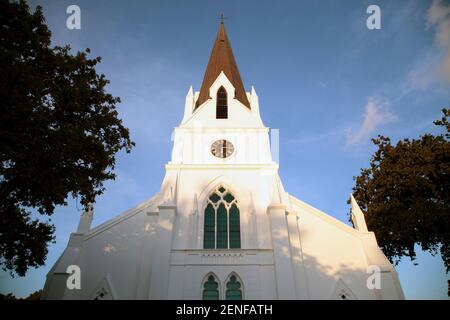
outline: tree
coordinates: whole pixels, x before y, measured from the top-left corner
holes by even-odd
[[[0,293],[0,301],[3,300],[40,300],[43,292],[43,290],[41,289],[32,293],[28,296],[25,298],[17,298],[14,294],[10,293],[9,293],[5,295]]]
[[[13,275],[24,276],[28,268],[43,265],[46,257],[48,244],[54,240],[54,227],[49,219],[41,221],[39,217],[52,215],[56,205],[66,205],[68,196],[79,197],[85,207],[104,191],[103,182],[114,178],[115,154],[123,148],[128,154],[134,144],[130,139],[128,129],[123,126],[116,109],[120,99],[104,91],[109,82],[103,74],[98,75],[94,67],[101,61],[100,57],[88,59],[89,49],[72,55],[69,46],[51,47],[51,33],[46,25],[42,9],[38,6],[33,14],[25,1],[14,2],[0,0],[0,205],[0,264]]]
[[[422,249],[433,254],[440,252],[448,273],[450,269],[450,130],[449,120],[450,109],[443,109],[444,117],[434,123],[447,129],[445,134],[437,135],[426,134],[417,139],[405,139],[399,142],[394,146],[389,138],[381,136],[372,140],[378,149],[373,155],[370,161],[370,168],[361,169],[360,175],[354,178],[356,183],[353,189],[354,196],[365,213],[366,221],[369,229],[375,232],[379,245],[392,263],[398,263],[403,256],[407,256],[414,260],[416,256],[414,247],[417,243]]]
[[[38,290],[32,293],[27,297],[26,296],[25,300],[40,300],[43,292],[43,289],[39,289],[41,290]]]

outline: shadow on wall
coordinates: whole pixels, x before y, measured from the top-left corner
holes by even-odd
[[[304,254],[303,259],[306,278],[306,284],[308,288],[308,297],[311,299],[336,299],[340,300],[363,299],[376,299],[380,298],[376,289],[370,290],[366,284],[370,275],[365,269],[347,264],[332,265],[327,265],[319,262],[317,258]]]
[[[389,272],[384,272],[375,265],[375,270],[367,267],[365,257],[358,257],[359,264],[347,263],[338,263],[341,257],[334,253],[331,249],[328,254],[337,255],[335,259],[331,260],[324,256],[324,260],[333,261],[337,261],[335,265],[333,262],[325,262],[318,257],[306,254],[302,251],[301,243],[308,237],[308,230],[303,230],[300,239],[298,234],[291,235],[283,228],[274,228],[272,235],[272,242],[280,254],[276,258],[276,264],[284,268],[281,272],[281,277],[288,277],[292,269],[292,277],[296,280],[292,290],[295,291],[297,297],[301,297],[305,299],[337,299],[341,300],[356,299],[382,299],[381,291],[387,289],[390,297],[395,296],[401,297],[400,288],[397,287],[396,281],[396,275]],[[328,245],[332,248],[333,242]],[[280,269],[275,272],[280,274]],[[289,286],[290,282],[285,282]]]
[[[303,254],[300,246],[296,247],[286,241],[289,237],[286,230],[276,229],[272,235],[273,239],[284,240],[286,244],[278,247],[282,264],[291,268],[297,297],[303,297],[307,299],[372,299],[381,297],[378,291],[367,289],[367,280],[370,275],[365,268],[349,264],[327,265],[313,256]],[[104,266],[109,269],[108,265],[115,269],[114,265],[119,264],[132,267],[141,264],[142,246],[147,236],[156,234],[158,215],[149,217],[147,213],[149,208],[140,210],[133,218],[121,221],[126,224],[130,223],[127,228],[119,222],[120,230],[113,226],[107,230],[103,231],[103,235],[98,234],[87,240],[84,245],[95,239],[100,240],[96,258],[102,260],[102,256],[107,259],[103,263],[107,262]],[[183,233],[183,228],[177,228],[176,223],[183,223],[182,220],[175,219],[173,227],[165,224],[160,225],[159,231],[165,234],[164,238],[170,236],[171,229],[180,234],[172,234],[172,240],[176,237],[191,236]],[[196,206],[189,201],[189,205],[194,209],[187,215],[192,215]],[[99,273],[90,279],[97,282],[97,276],[104,277]],[[203,217],[202,213],[197,211],[197,220]],[[124,263],[123,257],[135,257]],[[137,227],[131,222],[134,218],[138,220]],[[309,235],[302,232],[302,240]],[[188,205],[188,198],[181,205]],[[197,236],[201,235],[202,231],[198,230]],[[98,283],[90,283],[89,286],[94,286]],[[106,273],[110,270],[105,270],[100,273]],[[241,230],[247,229],[241,225]],[[246,278],[242,279],[244,286]],[[116,298],[131,298],[120,296]],[[152,237],[155,241],[158,239]],[[242,220],[241,224],[246,221]],[[115,279],[111,279],[113,283]],[[299,289],[303,294],[299,293]],[[290,276],[285,274],[283,276]]]

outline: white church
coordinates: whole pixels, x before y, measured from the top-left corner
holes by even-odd
[[[77,231],[71,234],[67,247],[48,273],[42,299],[194,299],[202,300],[288,299],[405,299],[397,273],[378,246],[374,233],[368,231],[362,212],[352,196],[352,218],[355,229],[287,193],[278,174],[278,164],[272,160],[269,131],[260,117],[258,97],[253,86],[250,92],[246,92],[222,21],[210,57],[200,91],[194,93],[191,87],[186,97],[183,120],[174,131],[174,141],[171,159],[165,166],[166,173],[159,192],[148,200],[92,229],[93,211],[89,210],[82,213]],[[78,266],[80,271],[80,289],[67,287],[70,266]]]

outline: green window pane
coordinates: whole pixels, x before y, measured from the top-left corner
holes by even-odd
[[[228,282],[226,286],[226,300],[242,300],[242,297],[241,284],[233,274]]]
[[[215,247],[215,211],[212,205],[213,204],[208,204],[205,210],[204,219],[204,248],[207,249],[214,249]]]
[[[233,195],[231,193],[227,193],[224,198],[224,200],[228,202],[229,203],[231,203],[234,199]]]
[[[240,240],[240,215],[239,210],[236,204],[233,204],[230,209],[229,212],[229,217],[230,239],[230,248],[239,248],[241,247]]]
[[[218,190],[218,191],[222,193],[226,191],[226,189],[224,187],[220,186]]]
[[[208,278],[207,282],[204,283],[203,292],[203,300],[219,300],[219,297],[218,284],[215,280],[214,276],[210,275]]]
[[[217,248],[228,248],[227,229],[227,211],[224,204],[222,203],[221,203],[218,208],[217,213]]]
[[[211,195],[209,199],[214,203],[216,203],[220,200],[220,196],[219,196],[215,193]]]

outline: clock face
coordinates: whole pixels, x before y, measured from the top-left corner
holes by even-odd
[[[234,151],[234,147],[232,143],[230,141],[224,140],[216,140],[211,146],[211,152],[215,157],[222,158],[226,158],[232,155]]]

